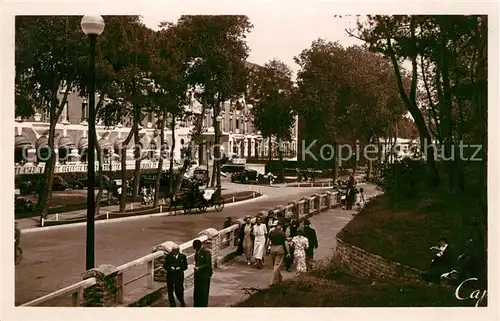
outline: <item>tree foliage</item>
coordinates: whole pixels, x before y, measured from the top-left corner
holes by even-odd
[[[400,119],[405,111],[395,86],[395,78],[390,65],[388,61],[378,54],[371,53],[361,47],[355,46],[345,48],[338,43],[318,39],[312,43],[311,47],[303,50],[295,59],[300,68],[297,77],[298,92],[295,106],[298,113],[305,123],[305,137],[313,137],[321,142],[335,145],[344,143],[353,144],[358,140],[369,144],[373,138],[384,137],[389,127]]]

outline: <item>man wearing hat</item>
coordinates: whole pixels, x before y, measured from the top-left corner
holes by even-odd
[[[286,239],[286,236],[282,229],[281,223],[277,221],[275,226],[272,231],[269,232],[268,242],[267,242],[271,249],[270,251],[273,263],[273,274],[271,283],[274,285],[280,283],[282,280],[281,269],[283,265],[283,261],[284,257],[290,255],[290,250],[289,245]]]
[[[184,271],[187,270],[188,265],[187,261],[187,257],[179,251],[179,246],[175,244],[172,248],[170,252],[166,255],[163,266],[166,272],[167,289],[168,297],[169,302],[171,307],[175,307],[176,305],[174,294],[175,292],[175,295],[179,301],[182,307],[185,307],[184,296]]]
[[[316,231],[312,228],[311,227],[311,222],[308,219],[304,220],[304,236],[308,239],[309,245],[306,250],[306,262],[308,271],[311,267],[311,264],[314,257],[314,249],[318,249],[318,241]]]

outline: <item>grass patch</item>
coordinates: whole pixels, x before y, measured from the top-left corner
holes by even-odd
[[[348,223],[338,235],[344,241],[355,246],[362,248],[368,252],[379,255],[388,259],[422,270],[426,269],[434,254],[428,249],[437,243],[439,236],[446,236],[453,251],[458,255],[464,248],[466,241],[478,235],[478,227],[470,223],[473,217],[483,216],[482,220],[486,218],[486,213],[480,213],[475,201],[466,197],[448,197],[441,195],[427,193],[420,197],[399,202],[394,207],[388,196],[383,195],[373,199],[353,220]]]
[[[441,307],[474,306],[477,301],[469,300],[460,301],[455,298],[454,288],[434,286],[425,284],[403,285],[391,282],[374,282],[370,280],[360,279],[346,274],[339,268],[337,263],[333,261],[310,272],[267,289],[261,290],[242,302],[238,303],[234,307]],[[482,306],[486,305],[486,300],[482,300]]]

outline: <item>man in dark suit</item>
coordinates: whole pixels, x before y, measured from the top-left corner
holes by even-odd
[[[165,268],[166,274],[167,287],[168,299],[171,307],[176,307],[174,293],[179,301],[181,306],[185,308],[184,295],[184,271],[187,270],[188,265],[186,256],[179,252],[179,246],[175,244],[172,248],[170,253],[166,255],[163,267]]]
[[[208,303],[211,277],[213,273],[212,268],[212,264],[211,253],[202,246],[202,242],[197,239],[193,241],[193,247],[196,251],[195,256],[194,281],[194,307],[208,307]]]
[[[438,246],[434,246],[429,249],[436,251],[435,257],[431,262],[429,270],[423,276],[424,280],[428,281],[433,283],[440,284],[442,274],[449,272],[454,268],[455,260],[454,254],[446,238],[442,236],[439,240]]]
[[[307,249],[306,250],[306,259],[308,271],[310,269],[312,261],[314,257],[314,249],[318,249],[318,241],[316,231],[312,228],[310,226],[311,222],[308,219],[304,220],[304,236],[308,239],[309,245]]]

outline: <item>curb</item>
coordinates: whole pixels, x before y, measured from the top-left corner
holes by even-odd
[[[168,212],[158,213],[143,215],[138,215],[134,216],[102,220],[95,221],[95,225],[112,223],[138,219],[155,217],[168,216],[174,216],[178,213],[183,211],[179,210],[176,212]],[[81,222],[77,223],[72,223],[46,227],[39,227],[24,229],[21,230],[21,233],[28,233],[46,231],[57,229],[77,227],[84,226],[88,223],[85,222]],[[267,199],[267,195],[263,194],[254,198],[232,203],[225,204],[224,208],[230,207],[243,204],[247,204],[259,200]]]

